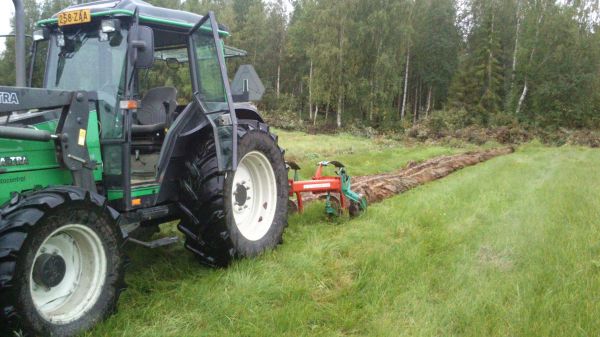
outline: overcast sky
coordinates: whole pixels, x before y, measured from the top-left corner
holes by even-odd
[[[10,25],[10,21],[14,14],[14,8],[13,4],[11,0],[0,0],[0,35],[9,34],[11,30]],[[4,51],[4,43],[5,39],[3,37],[0,41],[0,52]]]
[[[11,0],[0,0],[0,34],[6,34],[10,32],[10,20],[14,15],[14,9],[13,4]]]

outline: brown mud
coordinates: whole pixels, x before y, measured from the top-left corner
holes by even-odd
[[[411,189],[428,182],[443,178],[456,171],[466,167],[475,165],[479,163],[484,162],[498,156],[506,155],[514,152],[514,147],[504,147],[485,150],[468,152],[460,154],[433,158],[419,163],[411,162],[404,168],[394,172],[381,174],[355,177],[352,178],[352,190],[365,196],[370,204],[378,202]],[[304,202],[310,202],[318,199],[320,195],[314,195],[307,193],[302,195]]]

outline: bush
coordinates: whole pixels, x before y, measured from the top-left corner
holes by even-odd
[[[584,130],[578,130],[570,132],[569,133],[566,140],[567,144],[587,146],[595,148],[600,147],[600,135],[598,131]]]
[[[442,115],[444,119],[446,124],[451,130],[455,130],[464,128],[473,124],[473,119],[472,114],[467,111],[466,109],[462,108],[453,108],[446,111],[434,112],[434,114]]]
[[[282,129],[294,131],[306,131],[306,126],[303,120],[301,120],[296,112],[286,111],[266,111],[261,113],[262,117],[266,120],[269,125]]]
[[[490,138],[486,132],[486,130],[476,126],[470,126],[465,128],[457,130],[454,134],[455,137],[474,144],[481,145],[485,144]]]
[[[448,134],[449,128],[443,114],[437,113],[439,114],[433,114],[423,122],[428,131],[429,137],[436,139],[442,138]]]
[[[355,136],[363,137],[372,138],[380,134],[379,133],[378,131],[372,127],[368,126],[364,126],[360,125],[360,122],[356,123],[352,123],[349,127],[345,128],[347,132]]]
[[[506,126],[500,127],[494,130],[495,135],[494,136],[495,140],[502,144],[518,144],[526,142],[531,140],[531,135],[524,129],[518,125],[514,125],[510,126]]]
[[[411,138],[414,138],[422,142],[430,138],[430,136],[428,128],[423,124],[417,124],[407,130],[407,136]]]
[[[514,115],[506,113],[497,113],[492,115],[490,123],[493,127],[518,127],[519,125],[519,121]]]
[[[353,120],[346,117],[343,128],[339,129],[332,123],[319,123],[315,125],[311,122],[302,120],[297,110],[292,109],[297,103],[294,98],[287,95],[282,95],[275,102],[271,100],[270,104],[277,104],[282,110],[269,110],[262,114],[269,124],[282,129],[315,133],[332,133],[345,132],[357,136],[371,138],[380,137],[387,140],[402,141],[408,144],[416,142],[431,144],[443,144],[460,147],[467,143],[482,145],[488,142],[515,145],[538,139],[546,145],[557,146],[568,144],[595,147],[600,147],[600,131],[585,129],[569,130],[561,128],[546,128],[528,129],[517,121],[514,116],[499,114],[492,116],[490,122],[494,127],[485,127],[469,122],[470,113],[463,109],[455,109],[444,111],[435,111],[427,118],[415,125],[411,125],[411,120],[395,121],[391,120],[378,128],[366,125],[364,121],[359,119]],[[308,117],[307,113],[302,117]]]

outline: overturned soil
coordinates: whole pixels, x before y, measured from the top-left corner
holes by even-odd
[[[415,187],[447,176],[457,170],[483,162],[498,156],[509,154],[514,152],[514,148],[510,147],[505,147],[486,150],[468,152],[456,155],[436,157],[419,163],[411,162],[404,168],[398,171],[389,173],[355,177],[352,178],[352,190],[366,196],[369,204],[381,201],[394,195],[402,193]],[[303,197],[304,202],[310,202],[318,199],[318,195],[306,193]]]

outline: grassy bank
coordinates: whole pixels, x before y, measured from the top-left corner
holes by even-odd
[[[598,228],[600,213],[600,151],[576,147],[549,148],[530,144],[509,155],[466,169],[371,207],[366,215],[354,220],[327,221],[319,204],[310,205],[306,214],[292,216],[283,246],[256,259],[240,261],[226,270],[212,270],[200,266],[179,246],[150,251],[136,248],[129,249],[133,262],[128,275],[129,290],[123,295],[118,314],[96,328],[88,336],[508,336],[589,336],[600,331],[600,235]],[[355,171],[370,172],[370,164],[360,165],[364,160],[351,167]],[[290,152],[300,151],[301,144],[289,144]],[[414,155],[428,156],[416,148]],[[413,159],[408,152],[404,158]]]
[[[302,169],[300,173],[302,178],[310,178],[314,172],[317,163],[324,160],[338,160],[347,166],[351,175],[366,175],[394,171],[406,165],[410,161],[420,161],[437,156],[453,154],[479,148],[470,144],[463,144],[459,147],[429,146],[422,144],[408,146],[402,143],[382,137],[371,139],[353,136],[348,134],[322,135],[311,135],[300,132],[287,132],[278,130],[280,146],[286,150],[286,159],[296,161]]]

